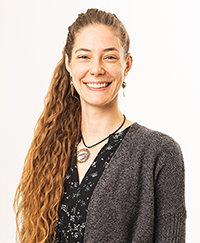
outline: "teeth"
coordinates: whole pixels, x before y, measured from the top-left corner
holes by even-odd
[[[87,83],[87,86],[94,88],[102,88],[107,86],[109,84],[107,83]]]

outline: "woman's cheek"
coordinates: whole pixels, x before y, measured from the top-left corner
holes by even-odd
[[[86,67],[82,65],[77,65],[73,70],[74,77],[79,80],[83,78],[84,78],[88,71],[87,67]]]

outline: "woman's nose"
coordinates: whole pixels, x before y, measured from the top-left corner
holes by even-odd
[[[90,74],[95,76],[102,75],[106,72],[105,71],[102,64],[101,60],[94,60],[91,67],[89,71]]]

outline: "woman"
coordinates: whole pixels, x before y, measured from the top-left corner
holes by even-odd
[[[118,93],[121,86],[125,88],[125,77],[131,68],[132,58],[129,52],[129,37],[122,23],[115,15],[95,9],[89,9],[85,14],[81,14],[70,27],[62,59],[55,70],[47,96],[44,110],[38,121],[33,141],[25,161],[22,177],[15,196],[15,203],[17,227],[20,242],[124,242],[184,242],[185,236],[184,172],[184,167],[181,151],[177,143],[171,138],[161,133],[150,130],[136,123],[132,123],[123,116],[118,107]]]

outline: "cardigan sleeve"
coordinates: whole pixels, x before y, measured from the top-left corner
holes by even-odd
[[[154,242],[157,243],[165,242],[166,243],[185,243],[185,221],[186,217],[185,202],[185,192],[184,169],[184,165],[182,153],[180,148],[178,144],[172,139],[168,138],[166,144],[160,144],[162,149],[158,158],[155,169],[155,178],[154,182],[155,192],[155,210],[154,233]]]

